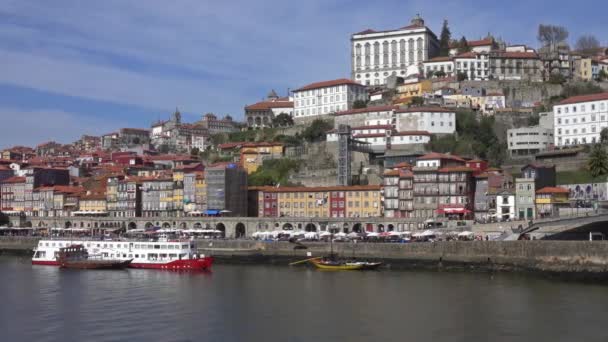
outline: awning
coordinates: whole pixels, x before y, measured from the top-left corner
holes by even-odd
[[[464,214],[471,213],[471,211],[467,209],[463,208],[439,208],[441,209],[437,209],[437,213],[442,214]]]
[[[219,210],[207,209],[205,212],[205,214],[210,215],[217,215],[221,212]]]

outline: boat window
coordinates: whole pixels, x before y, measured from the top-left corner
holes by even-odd
[[[114,256],[114,254],[112,254],[109,256],[113,258]],[[103,253],[106,254],[108,253]]]
[[[89,247],[92,245],[89,243],[87,243],[86,246]]]
[[[177,258],[177,254],[171,253],[173,254],[169,254],[169,258],[172,259],[176,259]]]
[[[139,246],[139,244],[135,244],[134,247],[135,249],[139,249],[140,244]]]
[[[139,258],[139,254],[135,254],[135,258]]]
[[[100,244],[97,244],[98,249],[100,246]]]
[[[109,248],[113,248],[113,244],[109,244]]]
[[[183,249],[188,249],[188,245],[186,244],[184,244],[180,247]]]
[[[52,247],[55,247],[55,243],[52,243]]]
[[[166,248],[170,249],[174,249],[175,248],[174,245],[170,244],[166,246],[168,247]]]
[[[161,260],[163,258],[167,258],[167,254],[163,253],[161,253],[160,256]]]
[[[154,245],[147,245],[148,250],[149,249],[153,249],[154,247]]]
[[[122,254],[123,258],[126,258],[128,256],[126,254]]]
[[[160,249],[160,245],[154,245],[154,247],[153,245],[154,249]]]
[[[180,259],[186,259],[187,253],[181,253],[180,255]]]
[[[102,253],[102,256],[107,258],[109,254],[110,253],[105,252],[107,253]]]
[[[48,241],[46,244],[47,248],[49,245]]]
[[[107,246],[107,244],[103,244],[103,248],[106,248]]]
[[[131,258],[134,256],[131,254],[129,254],[128,257]]]
[[[158,254],[154,253],[148,253],[148,260],[156,260],[158,258]]]

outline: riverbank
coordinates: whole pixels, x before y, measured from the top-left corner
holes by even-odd
[[[383,261],[388,269],[412,270],[419,269],[443,271],[455,270],[472,271],[498,271],[539,273],[570,278],[608,281],[608,242],[604,241],[452,241],[448,242],[406,243],[333,243],[333,251],[342,257]],[[201,254],[214,256],[217,263],[245,263],[286,265],[291,262],[308,258],[326,255],[330,252],[331,244],[319,242],[304,242],[305,249],[296,249],[296,245],[288,242],[267,242],[251,240],[198,240],[198,249]],[[32,250],[36,245],[39,238],[4,237],[0,238],[0,255],[30,256]]]

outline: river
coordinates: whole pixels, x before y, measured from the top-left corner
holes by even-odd
[[[31,266],[25,258],[0,257],[0,341],[338,341],[608,341],[607,317],[608,290],[606,286],[557,281],[515,274],[501,274],[386,271],[358,272],[325,272],[303,267],[215,265],[212,273],[179,273],[150,270],[100,271],[63,270],[47,266]]]

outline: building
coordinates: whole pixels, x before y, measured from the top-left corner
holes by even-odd
[[[136,178],[111,177],[107,179],[106,192],[106,206],[110,217],[142,217],[142,198],[141,183],[140,179]]]
[[[157,178],[146,178],[142,179],[141,185],[142,192],[141,199],[142,217],[175,217],[179,216],[177,208],[174,199],[175,183],[173,177],[159,177]]]
[[[583,144],[592,144],[600,141],[600,133],[602,129],[608,127],[608,92],[603,93],[577,96],[568,98],[555,105],[553,109],[555,133],[555,146],[563,146]]]
[[[208,138],[212,131],[209,127],[214,127],[214,131],[222,131],[223,124],[230,127],[231,119],[229,123],[221,120],[214,120],[212,114],[206,115],[206,122],[205,120],[191,124],[181,123],[181,114],[177,109],[173,114],[170,120],[157,122],[152,125],[151,134],[151,144],[158,150],[164,153],[173,152],[189,152],[195,148],[201,151],[205,150],[208,145],[209,147]]]
[[[364,108],[354,109],[339,112],[334,115],[334,128],[337,128],[341,125],[348,125],[352,127],[370,125],[391,125],[395,114],[395,110],[400,107],[392,105],[388,105],[386,106],[372,106]]]
[[[456,75],[462,75],[462,77],[467,80],[474,80],[478,81],[483,80],[488,80],[490,77],[489,58],[489,54],[487,53],[466,52],[452,57],[454,62],[454,68]]]
[[[498,44],[496,42],[493,37],[489,36],[489,37],[479,40],[475,40],[467,41],[467,46],[471,52],[476,53],[488,53],[498,48]],[[456,56],[460,48],[457,44],[450,44],[450,48],[449,53],[450,56]]]
[[[146,129],[130,128],[123,128],[116,132],[106,134],[101,137],[101,142],[102,148],[107,149],[114,149],[130,147],[138,145],[146,145],[150,143],[150,131]]]
[[[234,121],[230,115],[227,115],[220,120],[214,113],[208,113],[203,115],[202,119],[195,124],[200,125],[202,129],[206,129],[209,135],[212,135],[220,133],[229,133],[238,131],[239,129],[238,123]]]
[[[284,155],[284,146],[282,143],[274,142],[261,142],[257,143],[246,143],[241,145],[240,154],[240,165],[250,174],[256,171],[263,163],[266,160],[282,158]]]
[[[386,84],[390,75],[404,77],[417,72],[423,62],[436,56],[439,51],[439,43],[435,35],[425,24],[424,20],[418,14],[409,25],[395,30],[377,31],[369,29],[351,35],[352,61],[351,78],[366,85],[379,85]]]
[[[244,169],[233,163],[207,168],[205,176],[207,192],[207,207],[206,214],[211,215],[238,216],[247,216],[247,173]]]
[[[471,216],[474,208],[474,201],[475,185],[473,175],[474,169],[466,167],[466,161],[456,156],[437,153],[430,153],[418,158],[413,169],[414,177],[413,187],[414,191],[413,217],[422,218],[432,218],[442,215],[461,218]]]
[[[481,172],[475,175],[474,216],[476,221],[483,222],[487,222],[496,219],[497,208],[496,201],[496,194],[508,189],[512,188],[512,178],[498,169],[487,168],[487,162],[484,162],[483,166],[479,169]],[[472,161],[467,162],[467,166],[471,168],[475,168]]]
[[[419,79],[418,77],[414,77],[403,80],[405,82],[397,87],[397,94],[394,102],[400,104],[411,104],[413,97],[423,97],[428,94],[432,94],[432,81],[427,79]]]
[[[297,89],[293,91],[294,97],[294,119],[296,123],[301,123],[311,121],[321,116],[324,116],[338,112],[352,109],[355,101],[367,101],[367,92],[365,87],[359,83],[348,79],[338,79],[336,80],[326,81],[313,83]]]
[[[451,77],[455,76],[454,69],[454,60],[450,57],[445,57],[435,57],[423,62],[424,77],[428,78],[435,77]]]
[[[259,217],[306,217],[317,218],[362,217],[382,217],[382,208],[380,196],[380,186],[333,186],[326,187],[251,187],[249,196],[252,209],[250,213]]]
[[[511,157],[517,157],[534,155],[540,152],[548,149],[553,146],[554,139],[553,134],[553,129],[539,125],[539,126],[524,127],[518,128],[508,129],[507,134],[508,150]]]
[[[79,200],[79,206],[78,210],[80,214],[87,215],[108,215],[107,206],[107,200],[105,194],[92,193],[90,194],[86,194],[81,196]]]
[[[489,60],[490,62],[490,74],[492,79],[503,80],[526,80],[542,82],[543,80],[543,65],[538,54],[535,52],[501,51],[490,52]]]
[[[424,131],[434,134],[454,134],[456,127],[456,115],[454,110],[438,107],[412,107],[410,108],[394,110],[396,120],[395,121],[395,127],[397,132]]]
[[[521,220],[533,220],[536,216],[536,207],[535,203],[536,195],[535,179],[531,178],[515,178],[515,203],[517,214],[517,218]]]
[[[4,180],[0,184],[0,211],[6,214],[18,214],[24,212],[25,206],[25,192],[26,178],[15,176]]]
[[[407,218],[411,217],[414,209],[413,204],[414,199],[413,194],[413,181],[414,175],[411,170],[411,166],[407,163],[396,164],[393,170],[385,171],[384,175],[382,192],[384,209],[384,216],[388,218]]]
[[[281,114],[286,114],[293,117],[294,105],[293,99],[289,97],[279,97],[273,89],[268,95],[267,99],[245,107],[245,117],[248,127],[255,128],[261,128],[272,127],[274,118]]]
[[[536,210],[537,214],[540,218],[556,216],[559,216],[559,208],[566,208],[570,206],[569,199],[569,190],[561,187],[544,187],[536,192]]]
[[[541,189],[545,187],[556,187],[556,169],[555,165],[550,166],[539,164],[532,163],[525,166],[521,168],[522,174],[522,178],[534,179],[535,183],[535,189]]]
[[[499,221],[510,221],[515,219],[516,215],[516,206],[515,193],[508,190],[504,190],[497,193],[495,202],[496,204],[496,216]]]
[[[581,57],[579,56],[573,60],[573,75],[575,79],[585,81],[589,81],[597,79],[597,74],[600,70],[597,70],[597,63],[592,58],[588,57]],[[593,66],[595,64],[596,69],[594,74]]]

